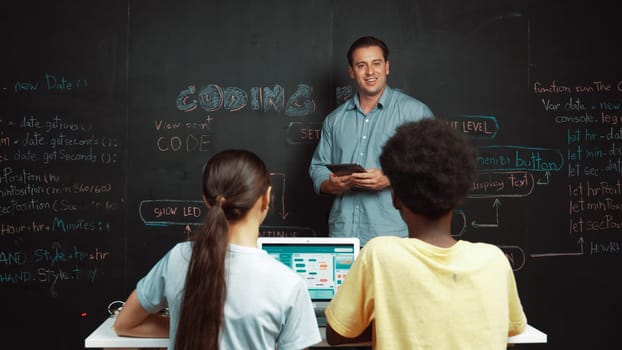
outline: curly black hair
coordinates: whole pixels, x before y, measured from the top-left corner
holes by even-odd
[[[440,119],[425,119],[417,122],[409,122],[397,128],[396,132],[384,145],[380,158],[382,169],[391,182],[395,196],[414,213],[432,219],[436,219],[449,212],[463,201],[472,187],[477,175],[476,150],[465,136]]]

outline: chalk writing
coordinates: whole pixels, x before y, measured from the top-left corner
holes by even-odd
[[[622,92],[622,81],[597,80],[569,84],[558,81],[533,83],[532,89],[542,108],[558,126],[566,147],[562,152],[566,161],[567,193],[568,198],[565,212],[568,217],[568,227],[567,232],[571,235],[579,235],[580,255],[591,256],[619,254],[620,244],[617,240],[602,241],[586,237],[602,232],[619,232],[622,227],[622,186],[620,178],[622,174],[622,128],[618,126],[622,121],[620,93]],[[558,256],[573,254],[574,253],[551,253],[535,254],[535,257]]]
[[[154,127],[160,136],[156,136],[155,145],[157,151],[165,153],[169,153],[184,152],[188,153],[193,152],[209,152],[212,141],[211,126],[213,118],[209,115],[198,120],[189,120],[183,121],[158,119],[154,121]]]
[[[68,79],[63,75],[45,73],[42,79],[43,84],[38,81],[18,81],[13,84],[13,92],[18,94],[23,93],[31,93],[40,92],[40,88],[45,91],[62,92],[71,92],[76,89],[83,89],[88,87],[88,81],[85,79],[76,79],[72,80]]]
[[[318,142],[321,136],[321,123],[305,122],[290,122],[287,128],[286,135],[286,142],[289,144],[314,144]]]
[[[260,236],[265,237],[313,237],[318,236],[316,232],[311,228],[307,227],[287,226],[269,226],[261,225],[259,231],[260,229]]]
[[[192,152],[194,151],[205,152],[209,151],[209,146],[211,143],[211,134],[189,134],[185,136],[170,136],[172,137],[161,136],[156,139],[156,146],[158,151],[163,152]]]
[[[460,115],[452,118],[448,118],[449,125],[472,138],[479,138],[494,139],[498,131],[499,127],[496,117],[492,116],[470,115]]]
[[[199,130],[203,130],[210,131],[210,124],[213,119],[211,116],[207,116],[205,119],[196,121],[187,121],[183,122],[179,121],[169,121],[161,119],[154,121],[156,131],[165,130],[170,130],[185,129],[192,130],[190,129]]]
[[[533,85],[533,89],[534,93],[539,94],[556,94],[569,93],[572,91],[570,87],[562,85],[558,85],[554,80],[549,84],[543,83],[536,81]]]
[[[555,149],[538,148],[517,146],[483,146],[478,149],[477,161],[481,170],[486,171],[515,170],[538,171],[559,171],[564,164],[564,158],[559,150]]]
[[[472,190],[469,194],[469,198],[511,197],[524,197],[531,194],[535,185],[533,174],[525,171],[518,171],[514,172],[511,171],[507,172],[489,172],[481,173],[477,180],[473,184]]]
[[[337,87],[335,92],[337,104],[341,104],[351,98],[354,92],[354,88],[350,85],[345,86]]]
[[[139,215],[144,224],[150,226],[177,225],[199,225],[202,223],[201,218],[204,214],[206,210],[204,203],[202,201],[166,200],[142,200],[139,206]]]
[[[50,232],[50,227],[49,223],[38,221],[32,221],[27,223],[0,223],[0,236],[20,234],[26,233]]]
[[[48,211],[53,212],[73,212],[91,208],[103,208],[109,210],[116,210],[119,206],[117,201],[105,200],[100,201],[92,199],[88,196],[97,195],[106,195],[114,193],[115,189],[111,183],[86,183],[80,182],[64,183],[65,176],[52,172],[43,172],[31,170],[20,167],[5,166],[0,169],[0,198],[8,200],[0,203],[0,216],[6,216],[24,212]],[[14,233],[28,230],[23,228],[19,230],[9,228],[13,226],[7,224],[7,230],[0,231]],[[61,197],[72,194],[72,198]],[[29,225],[20,225],[16,227],[29,227]],[[76,194],[78,197],[73,198]]]
[[[124,140],[119,138],[117,117],[108,114],[114,112],[111,101],[102,102],[95,97],[102,91],[89,79],[63,72],[44,72],[39,79],[16,79],[3,93],[3,104],[0,113],[0,236],[2,242],[0,252],[0,288],[43,285],[46,292],[56,296],[62,289],[55,289],[61,283],[92,285],[104,274],[110,259],[116,256],[105,245],[112,241],[110,236],[118,231],[119,215],[123,214],[124,199],[122,175]],[[80,237],[80,243],[71,243],[76,237]],[[81,246],[88,241],[93,247]],[[98,242],[97,237],[107,238]]]
[[[618,241],[598,242],[590,241],[589,248],[589,255],[616,255],[622,253],[622,244]]]
[[[285,89],[279,84],[269,87],[251,87],[248,92],[241,88],[233,86],[223,88],[216,84],[208,84],[198,88],[193,84],[178,92],[175,103],[178,110],[184,112],[192,112],[201,109],[207,112],[214,112],[222,110],[229,112],[235,112],[243,110],[248,107],[251,111],[255,111],[283,113],[287,116],[294,117],[302,117],[315,112],[316,106],[312,94],[313,90],[309,84],[298,84],[296,88],[286,100],[285,95]]]
[[[511,265],[513,270],[516,271],[521,270],[525,265],[526,257],[524,252],[522,248],[518,246],[500,245],[499,248],[503,251]]]
[[[586,219],[582,217],[576,218],[571,218],[569,221],[569,233],[577,233],[601,231],[610,230],[618,230],[622,229],[622,219],[612,215],[608,214],[597,217]]]
[[[603,93],[612,91],[614,85],[618,91],[622,91],[622,80],[615,83],[611,83],[599,80],[591,82],[587,84],[578,84],[574,86],[570,86],[556,82],[554,79],[552,82],[541,82],[537,81],[533,83],[532,91],[536,94],[569,94],[574,92],[577,93]]]
[[[463,210],[455,209],[452,213],[451,231],[451,235],[457,238],[462,236],[466,230],[468,225],[466,216]]]
[[[44,117],[31,114],[22,116],[19,122],[12,122],[8,125],[13,129],[10,143],[6,144],[7,148],[3,149],[4,155],[0,159],[0,163],[4,161],[24,161],[36,163],[42,162],[47,165],[56,162],[81,162],[89,164],[112,164],[117,162],[119,157],[116,150],[120,146],[116,138],[96,132],[93,125],[88,123],[70,121],[57,114],[49,117]]]
[[[199,200],[157,199],[159,200],[142,200],[139,205],[139,216],[142,222],[147,226],[192,225],[200,225],[203,223],[202,219],[207,210],[204,202]],[[282,173],[270,173],[272,189],[272,200],[270,206],[269,215],[277,215],[284,221],[289,214],[286,207],[285,196],[286,176]]]
[[[112,257],[110,251],[96,247],[92,249],[86,250],[74,245],[67,249],[56,243],[50,247],[35,248],[30,251],[12,250],[0,250],[0,267],[4,266],[8,270],[0,270],[0,285],[30,284],[34,283],[49,284],[55,284],[65,281],[70,281],[94,283],[99,273],[99,265]]]

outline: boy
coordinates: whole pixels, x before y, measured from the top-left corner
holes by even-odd
[[[453,209],[465,199],[477,174],[475,151],[466,138],[440,119],[426,119],[401,125],[384,146],[380,158],[382,169],[389,179],[392,187],[393,206],[399,211],[409,230],[409,238],[383,236],[374,238],[364,247],[340,289],[326,310],[327,322],[327,341],[331,344],[357,342],[371,336],[374,349],[506,349],[508,337],[522,332],[527,323],[519,298],[512,269],[506,257],[498,247],[490,244],[455,240],[450,231]]]

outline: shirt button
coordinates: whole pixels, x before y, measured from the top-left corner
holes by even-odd
[[[360,153],[361,156],[365,155],[363,154],[365,153]]]
[[[366,124],[368,122],[370,121],[367,119],[365,119]]]
[[[366,139],[366,138],[365,134],[362,138],[365,139]]]

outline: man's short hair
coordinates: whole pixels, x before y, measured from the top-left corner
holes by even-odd
[[[397,128],[396,133],[384,145],[380,159],[381,166],[383,171],[389,179],[393,188],[394,196],[414,213],[432,219],[436,219],[450,211],[464,200],[472,187],[477,174],[476,151],[467,138],[452,127],[445,121],[438,119],[425,119],[420,121],[407,123]]]
[[[381,39],[371,36],[364,36],[354,41],[350,47],[347,53],[347,57],[349,65],[352,66],[353,62],[353,53],[356,49],[364,47],[377,46],[382,50],[385,61],[387,61],[389,54],[389,50],[387,46]]]

